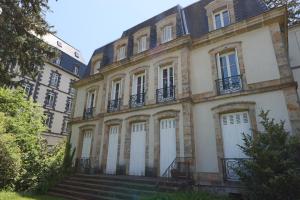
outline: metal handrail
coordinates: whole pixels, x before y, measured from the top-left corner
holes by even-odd
[[[238,76],[226,77],[228,78],[217,79],[216,82],[217,90],[219,95],[227,94],[237,92],[243,90],[242,77],[242,75],[236,75]]]

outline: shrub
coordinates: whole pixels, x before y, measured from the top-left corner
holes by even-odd
[[[9,134],[1,134],[0,141],[0,190],[2,189],[9,190],[13,190],[16,182],[18,181],[20,177],[21,165],[21,155],[20,150],[15,142],[15,139],[13,135]],[[0,119],[1,121],[1,116]]]
[[[44,192],[52,185],[64,175],[65,167],[64,160],[68,160],[71,158],[65,158],[65,142],[54,147],[50,151],[45,140],[40,134],[46,129],[43,123],[44,118],[42,108],[31,100],[27,100],[24,96],[23,91],[0,88],[0,108],[3,120],[0,119],[0,138],[5,138],[5,146],[1,144],[0,151],[1,151],[10,156],[1,159],[14,159],[18,163],[15,168],[7,167],[7,165],[0,160],[0,165],[4,166],[3,177],[11,177],[11,172],[16,174],[14,181],[6,182],[5,185],[13,188],[17,191]],[[19,155],[19,159],[17,159],[17,155]]]
[[[264,112],[262,111],[260,115],[262,119],[261,123],[264,128],[264,132],[254,131],[256,133],[254,137],[244,135],[244,146],[241,147],[243,151],[250,159],[242,163],[242,167],[236,170],[247,187],[249,191],[248,197],[252,200],[296,200],[300,199],[300,141],[299,137],[290,134],[285,130],[283,121],[277,123],[272,119],[268,119],[268,112]]]

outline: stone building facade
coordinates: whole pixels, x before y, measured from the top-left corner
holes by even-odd
[[[44,112],[46,116],[45,124],[48,126],[48,130],[42,134],[47,140],[49,146],[55,145],[68,136],[69,132],[68,122],[70,121],[74,105],[73,102],[76,91],[71,85],[83,75],[86,69],[83,58],[79,50],[78,50],[54,35],[45,35],[43,40],[57,49],[59,53],[58,57],[51,61],[45,63],[45,65],[35,80],[33,80],[27,77],[21,77],[23,86],[28,97],[39,103],[44,108]]]
[[[76,159],[87,159],[100,168],[102,173],[144,176],[164,176],[166,171],[175,158],[193,158],[193,176],[197,183],[204,185],[224,184],[224,179],[234,179],[236,175],[227,168],[237,160],[245,157],[237,145],[242,144],[241,133],[252,134],[252,129],[262,130],[259,117],[260,110],[270,110],[270,116],[276,120],[286,120],[286,129],[294,133],[299,133],[300,117],[296,83],[293,77],[287,54],[287,39],[286,12],[285,8],[270,10],[259,0],[202,0],[184,8],[176,6],[123,32],[121,38],[95,50],[89,62],[84,78],[74,83],[77,93],[72,127],[71,142],[76,151]]]

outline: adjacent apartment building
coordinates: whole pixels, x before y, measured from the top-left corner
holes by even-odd
[[[75,81],[79,79],[84,73],[86,69],[83,58],[79,50],[76,49],[59,38],[53,35],[45,35],[43,40],[57,49],[59,53],[58,57],[53,60],[46,62],[44,67],[35,80],[30,79],[26,77],[22,77],[22,84],[28,97],[31,98],[43,106],[46,117],[45,123],[49,129],[43,134],[47,140],[49,146],[52,146],[58,143],[69,134],[68,126],[73,108],[73,98],[77,91],[70,85]]]
[[[241,132],[255,136],[251,129],[262,130],[259,115],[262,110],[270,110],[270,116],[276,120],[285,120],[287,130],[295,134],[300,132],[300,117],[296,83],[290,67],[287,52],[288,43],[287,38],[288,33],[286,17],[287,13],[285,7],[268,10],[261,0],[202,0],[186,7],[176,6],[145,21],[123,32],[120,38],[94,51],[82,80],[74,82],[77,93],[72,127],[71,142],[76,151],[76,158],[80,160],[88,160],[93,167],[98,167],[102,173],[144,176],[165,176],[170,164],[177,158],[191,158],[193,165],[193,177],[200,184],[223,184],[225,180],[235,180],[239,177],[230,168],[245,157],[238,146],[243,144]]]

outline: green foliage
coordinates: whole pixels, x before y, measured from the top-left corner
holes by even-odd
[[[0,192],[0,200],[63,200],[62,198],[46,196],[45,195],[39,196],[41,195],[26,195],[26,194],[10,192],[9,192],[4,191]]]
[[[263,0],[270,9],[283,6],[287,6],[288,12],[288,21],[289,25],[292,25],[297,23],[300,22],[300,4],[299,0]]]
[[[16,144],[15,141],[15,137],[11,134],[9,134],[5,133],[6,120],[4,114],[0,112],[0,136],[1,134],[0,141],[0,189],[13,190],[14,188],[15,183],[19,180],[20,176],[21,166],[21,155],[20,150]]]
[[[141,199],[143,200],[228,200],[228,198],[223,196],[212,195],[208,193],[202,192],[195,192],[191,191],[189,192],[185,192],[167,193],[159,193],[151,197],[145,197]]]
[[[0,115],[3,119],[0,122],[0,138],[7,138],[6,135],[10,135],[9,140],[3,148],[7,149],[8,144],[13,154],[11,155],[17,155],[16,152],[19,152],[21,162],[19,171],[16,167],[15,170],[17,174],[13,187],[18,191],[23,191],[44,192],[57,181],[65,175],[65,167],[64,160],[67,160],[71,158],[65,158],[65,142],[54,147],[50,151],[47,145],[46,140],[40,135],[45,129],[43,122],[44,121],[43,110],[39,105],[29,100],[25,99],[22,91],[5,89],[0,88],[0,109],[4,114]],[[7,171],[5,176],[11,176]],[[7,185],[2,187],[3,188],[12,185]]]
[[[284,122],[277,123],[272,119],[268,119],[268,112],[262,111],[260,115],[262,119],[261,123],[265,130],[264,132],[255,131],[255,138],[244,134],[244,146],[240,146],[243,151],[250,159],[242,163],[241,169],[238,169],[238,173],[249,190],[249,198],[255,200],[259,199],[262,200],[296,200],[300,199],[300,141],[299,137],[290,135],[284,128]]]
[[[48,0],[38,0],[40,1],[32,0],[0,0],[0,7],[3,11],[0,15],[0,41],[2,41],[0,44],[0,87],[12,85],[16,84],[13,80],[14,77],[18,75],[27,76],[35,78],[47,60],[55,57],[56,55],[55,49],[34,35],[36,35],[40,37],[51,32],[50,29],[51,28],[45,20],[45,14],[49,9],[48,5]],[[17,63],[19,67],[19,71],[10,71],[13,73],[6,73],[16,67]]]

